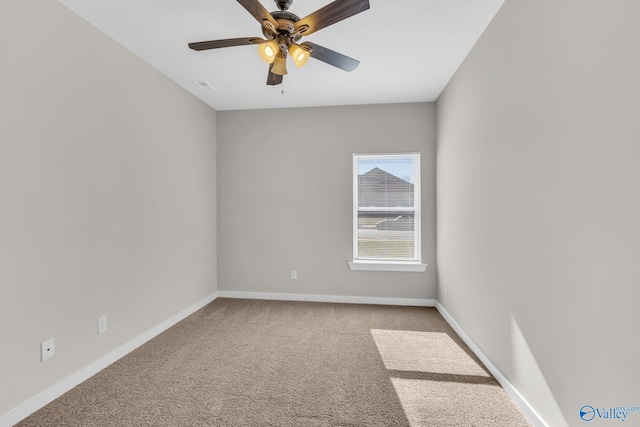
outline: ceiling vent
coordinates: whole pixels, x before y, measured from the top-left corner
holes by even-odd
[[[217,89],[207,81],[196,81],[195,83],[201,88],[206,91],[209,92],[213,92],[217,91]]]

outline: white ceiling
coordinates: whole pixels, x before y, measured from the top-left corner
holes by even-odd
[[[312,58],[303,68],[298,69],[288,60],[288,74],[284,78],[284,86],[266,86],[268,66],[259,58],[256,45],[242,46],[196,52],[186,46],[190,42],[242,37],[263,37],[260,24],[236,0],[58,0],[63,4],[216,110],[226,110],[435,101],[505,0],[370,0],[370,9],[302,38],[361,61],[358,69],[349,73]],[[327,4],[332,0],[295,0],[289,11],[302,18]],[[217,89],[212,92],[204,91],[194,82],[206,80]],[[268,11],[278,10],[273,0],[260,0]]]

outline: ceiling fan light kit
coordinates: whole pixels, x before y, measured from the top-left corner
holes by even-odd
[[[275,40],[271,40],[263,43],[258,46],[259,55],[264,62],[268,63],[273,63],[280,49],[278,44]]]
[[[289,52],[297,68],[300,68],[304,66],[310,57],[310,52],[312,51],[303,48],[299,45],[294,43],[289,47]]]
[[[262,26],[262,31],[266,39],[258,38],[239,38],[189,43],[189,48],[197,51],[253,44],[258,44],[258,52],[261,59],[270,65],[267,80],[267,85],[276,85],[282,83],[282,76],[287,74],[286,65],[286,58],[289,53],[295,65],[299,68],[305,65],[310,57],[349,72],[354,70],[359,65],[359,61],[313,43],[307,42],[301,44],[297,43],[302,37],[369,9],[369,0],[336,0],[322,8],[301,19],[295,14],[287,12],[294,0],[274,0],[279,10],[269,13],[262,5],[259,0],[237,0]]]
[[[283,55],[278,55],[275,59],[275,63],[274,61],[273,66],[271,69],[271,73],[281,76],[282,76],[287,74],[286,63],[286,57]]]

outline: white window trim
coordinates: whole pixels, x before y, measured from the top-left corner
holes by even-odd
[[[419,262],[395,262],[387,261],[365,260],[348,261],[349,268],[353,271],[380,271],[403,272],[422,272],[426,271],[427,264]]]
[[[411,153],[353,153],[353,171],[352,175],[353,187],[353,204],[352,208],[353,220],[353,235],[352,239],[353,249],[353,260],[348,263],[350,269],[354,271],[389,271],[422,272],[426,270],[427,264],[421,263],[421,180],[420,153]],[[358,182],[357,178],[358,174],[358,162],[357,160],[360,156],[385,158],[415,156],[414,199],[417,199],[413,209],[400,209],[414,211],[414,229],[416,233],[414,252],[416,256],[416,260],[358,259],[358,252]],[[389,208],[389,210],[400,210],[397,208]],[[374,209],[377,211],[384,210],[384,208],[380,209]]]

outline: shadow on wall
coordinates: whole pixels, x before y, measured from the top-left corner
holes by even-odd
[[[517,390],[526,390],[526,400],[530,402],[543,402],[544,412],[539,412],[543,419],[551,426],[565,427],[569,425],[563,415],[529,346],[515,319],[512,315],[510,318],[513,371],[513,378],[510,380]]]

